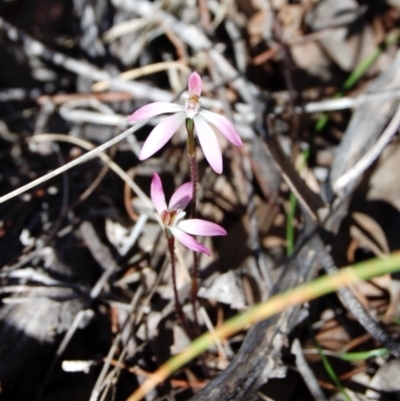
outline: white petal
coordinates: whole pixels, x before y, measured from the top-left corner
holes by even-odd
[[[199,219],[187,219],[178,223],[177,227],[189,234],[195,235],[208,236],[222,236],[227,234],[225,229],[218,225],[214,223],[205,220]]]
[[[165,102],[154,102],[140,108],[133,113],[130,117],[126,120],[130,122],[135,122],[145,120],[161,114],[168,113],[175,113],[183,110],[183,106],[171,103]]]
[[[168,227],[168,229],[175,238],[185,246],[193,251],[207,253],[205,254],[210,255],[210,252],[208,248],[203,245],[199,243],[192,237],[176,227]]]
[[[182,209],[182,210],[186,208],[187,204],[188,205],[192,198],[192,184],[193,183],[189,182],[180,186],[174,193],[171,198],[168,206],[170,211],[171,210]]]
[[[166,204],[165,197],[161,180],[158,174],[154,173],[153,178],[151,184],[151,198],[154,205],[157,211],[160,215],[165,211],[167,210],[167,206]]]
[[[205,120],[201,115],[196,115],[193,119],[195,126],[195,130],[197,134],[201,147],[206,158],[212,168],[216,173],[221,174],[223,169],[222,164],[222,155],[220,147],[215,133],[209,124]]]
[[[145,142],[141,150],[139,157],[140,160],[144,160],[150,157],[165,145],[172,136],[178,129],[183,123],[185,119],[185,112],[180,112],[166,118],[157,125],[151,132]]]
[[[225,137],[232,143],[237,146],[242,147],[243,145],[240,137],[232,123],[224,117],[216,113],[211,112],[206,110],[202,110],[199,114],[206,120],[210,123],[216,126]]]

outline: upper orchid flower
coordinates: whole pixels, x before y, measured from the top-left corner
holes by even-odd
[[[168,237],[173,236],[185,246],[190,249],[197,252],[202,252],[210,255],[209,249],[198,242],[188,234],[196,235],[209,236],[226,235],[226,231],[217,224],[200,219],[192,219],[182,220],[186,213],[183,211],[191,200],[192,196],[192,184],[189,182],[182,185],[174,192],[167,207],[161,180],[158,175],[154,172],[151,187],[151,198],[156,209],[160,216],[165,228]]]
[[[201,92],[202,81],[200,76],[196,71],[189,75],[188,85],[189,99],[186,100],[184,106],[166,102],[155,102],[142,107],[133,113],[128,119],[129,122],[135,122],[147,119],[165,113],[175,113],[166,118],[153,129],[143,145],[139,156],[140,160],[147,159],[165,145],[166,143],[184,122],[187,119],[192,119],[194,124],[195,129],[205,156],[211,166],[216,173],[222,173],[222,154],[215,134],[209,123],[217,127],[226,138],[236,146],[242,147],[243,145],[239,135],[231,122],[224,117],[212,112],[205,110],[201,110],[201,104],[199,100]]]

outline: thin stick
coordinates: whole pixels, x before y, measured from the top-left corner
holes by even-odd
[[[354,166],[340,177],[333,185],[335,192],[339,191],[346,187],[352,180],[354,180],[363,174],[366,169],[377,159],[385,147],[389,142],[392,138],[398,131],[400,123],[400,106],[398,106],[394,116],[380,137],[376,142],[363,156]]]
[[[328,401],[321,389],[316,378],[307,361],[305,357],[299,340],[296,338],[293,342],[292,346],[291,351],[296,357],[296,365],[299,372],[303,378],[304,382],[315,400],[324,401]]]
[[[175,308],[179,318],[181,320],[183,327],[188,334],[190,338],[192,338],[191,333],[189,329],[188,323],[184,314],[182,306],[180,302],[178,293],[176,275],[175,253],[174,252],[174,237],[166,230],[166,234],[168,245],[172,274],[173,287],[175,302]]]
[[[146,207],[153,209],[152,202],[148,197],[125,171],[117,164],[104,152],[101,152],[96,155],[98,157],[126,183],[132,190],[142,201]],[[83,148],[89,151],[97,148],[90,142],[84,140],[80,138],[69,136],[64,134],[50,133],[45,133],[30,137],[28,140],[29,143],[33,142],[54,141],[60,141],[74,144]]]
[[[166,61],[152,64],[126,71],[118,75],[118,78],[124,81],[133,80],[143,76],[166,70],[173,68],[179,69],[187,74],[190,74],[190,69],[185,65],[181,62],[173,61]],[[92,90],[95,92],[104,90],[108,89],[110,85],[110,81],[100,81],[92,85]]]
[[[121,141],[140,128],[144,126],[147,122],[147,120],[128,129],[109,141],[92,150],[78,158],[31,182],[5,195],[0,197],[0,204],[27,191],[64,172],[77,165],[85,162],[89,160],[103,152],[104,150]]]

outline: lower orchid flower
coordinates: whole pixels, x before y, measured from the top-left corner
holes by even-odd
[[[210,256],[210,250],[206,247],[195,240],[191,235],[210,236],[221,236],[226,235],[226,231],[220,226],[214,223],[199,219],[189,219],[183,220],[186,213],[183,211],[192,199],[192,184],[189,182],[182,185],[174,192],[167,207],[161,180],[158,175],[154,172],[151,187],[151,198],[154,205],[162,220],[166,232],[167,238],[175,238],[185,246],[190,249],[196,252],[203,252]]]
[[[128,119],[129,122],[136,122],[148,119],[161,114],[168,113],[174,113],[166,118],[153,129],[146,140],[142,148],[139,156],[140,160],[145,160],[151,156],[164,146],[176,131],[184,124],[185,120],[192,120],[194,128],[205,156],[213,170],[217,173],[222,173],[222,153],[216,136],[211,124],[218,128],[221,133],[232,143],[237,146],[242,147],[243,145],[239,135],[231,122],[221,115],[205,110],[201,110],[201,104],[199,100],[201,92],[202,81],[200,75],[196,72],[192,72],[189,77],[188,84],[189,98],[184,105],[180,105],[166,102],[155,102],[144,106],[135,111]]]

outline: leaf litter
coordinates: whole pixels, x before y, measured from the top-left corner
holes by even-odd
[[[202,101],[208,109],[232,120],[244,143],[243,150],[231,147],[217,134],[223,154],[224,174],[217,177],[199,151],[199,215],[226,228],[227,237],[207,239],[205,244],[213,256],[201,256],[199,280],[200,333],[218,326],[238,311],[321,273],[376,256],[382,257],[400,248],[397,165],[399,145],[395,120],[399,99],[399,56],[397,42],[384,46],[385,39],[399,34],[400,9],[397,1],[372,2],[351,0],[291,1],[183,1],[111,0],[35,1],[14,0],[0,4],[0,150],[1,196],[6,195],[117,136],[129,127],[125,118],[149,102],[182,102],[189,73],[197,70],[203,77]],[[189,340],[175,312],[167,245],[149,202],[152,173],[161,175],[167,196],[190,178],[183,131],[149,160],[139,161],[140,148],[158,119],[153,120],[88,160],[0,204],[1,276],[0,338],[1,342],[0,377],[3,400],[124,400],[170,356],[183,349]],[[303,305],[302,309],[290,308],[276,320],[267,321],[218,344],[149,394],[147,399],[212,400],[271,399],[281,401],[345,397],[322,367],[316,341],[325,353],[350,399],[383,399],[399,390],[384,378],[398,371],[399,310],[400,282],[398,275],[388,275]],[[194,320],[190,305],[191,253],[177,247],[177,278],[179,294],[188,321]],[[352,87],[343,94],[344,81],[380,46],[381,53]],[[338,354],[374,350],[385,346],[389,353],[363,360],[338,360]],[[286,223],[292,215],[295,253],[288,259]],[[322,113],[327,113],[327,125],[319,131],[314,127]],[[382,145],[375,144],[392,122],[393,128]],[[291,214],[290,192],[296,195],[299,205]],[[300,168],[303,152],[308,152],[307,165]]]

